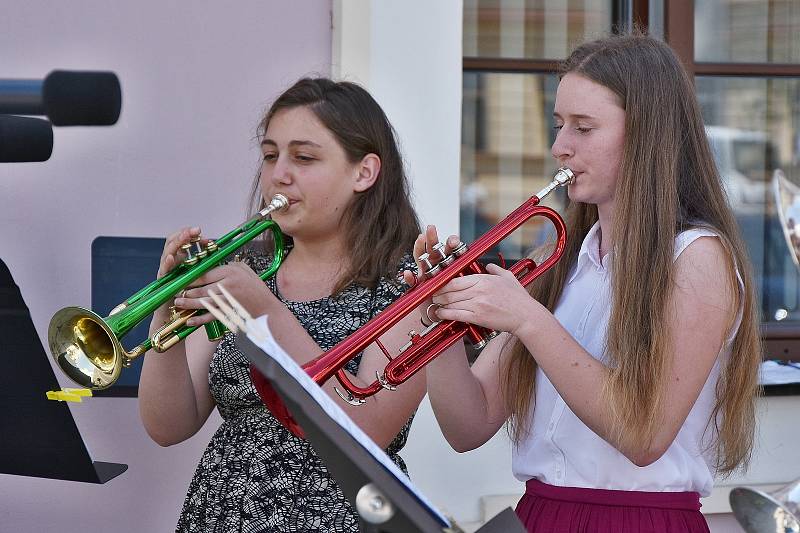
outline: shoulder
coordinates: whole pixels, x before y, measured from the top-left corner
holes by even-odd
[[[402,280],[402,274],[404,270],[410,270],[414,271],[416,267],[413,257],[410,253],[404,255],[396,266],[393,273],[384,277],[380,280],[376,289],[376,295],[379,300],[384,300],[390,303],[407,291],[410,287]]]
[[[404,270],[415,270],[416,266],[412,253],[406,253],[401,259],[398,265],[397,273],[401,275]]]
[[[692,235],[690,239],[680,239],[686,232],[676,237],[676,255],[674,272],[676,289],[694,298],[699,298],[716,307],[723,309],[730,309],[735,299],[736,291],[736,281],[737,276],[732,257],[719,236],[711,231],[703,230],[701,234],[696,233]]]
[[[273,258],[273,254],[266,251],[258,242],[254,244],[246,245],[233,256],[229,259],[241,261],[251,268],[256,271],[266,270],[272,262]]]

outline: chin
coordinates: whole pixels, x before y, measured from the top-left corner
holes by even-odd
[[[572,202],[588,203],[588,201],[585,194],[581,187],[575,187],[574,185],[570,185],[567,192],[570,200]]]

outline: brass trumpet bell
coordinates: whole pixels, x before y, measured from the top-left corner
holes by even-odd
[[[100,316],[90,310],[79,307],[67,307],[58,311],[52,319],[48,335],[50,349],[60,368],[75,382],[83,387],[95,389],[106,389],[118,379],[122,369],[126,365],[130,358],[113,331]]]
[[[170,272],[146,286],[111,311],[108,317],[103,318],[91,310],[79,307],[67,307],[60,310],[51,318],[48,334],[48,341],[52,356],[66,375],[80,386],[97,390],[108,388],[116,382],[123,367],[129,367],[132,360],[151,350],[162,353],[191,334],[199,326],[186,326],[186,320],[198,311],[191,310],[173,311],[168,321],[152,336],[128,352],[119,340],[161,306],[168,302],[207,272],[223,263],[241,247],[266,231],[271,232],[274,247],[272,264],[259,276],[263,281],[275,274],[284,257],[283,234],[270,216],[272,212],[288,208],[289,201],[283,194],[276,194],[267,206],[243,224],[215,241],[209,240],[204,247],[198,238],[183,250],[188,258]],[[223,335],[224,329],[219,322],[212,322],[204,326],[210,340],[216,340]]]

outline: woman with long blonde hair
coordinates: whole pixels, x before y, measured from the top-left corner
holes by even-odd
[[[516,511],[530,531],[708,531],[698,499],[711,493],[715,474],[725,475],[747,464],[753,443],[754,412],[761,347],[749,262],[714,164],[691,81],[673,51],[663,42],[639,34],[611,37],[580,45],[562,65],[554,112],[557,135],[551,151],[559,165],[571,168],[577,179],[569,186],[568,247],[560,262],[526,291],[511,273],[490,264],[489,273],[456,278],[435,295],[428,319],[463,321],[502,331],[469,367],[462,347],[454,347],[426,367],[428,390],[435,415],[448,442],[460,452],[485,444],[507,421],[514,445],[512,466],[515,476],[527,485]],[[431,227],[415,243],[415,256],[436,243],[436,230]]]

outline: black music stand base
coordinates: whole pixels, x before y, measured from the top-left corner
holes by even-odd
[[[0,377],[0,474],[7,474],[103,484],[127,470],[127,465],[92,460],[66,403],[47,399],[46,392],[60,387],[32,321],[30,313],[10,272],[0,259],[0,349],[5,365]]]

